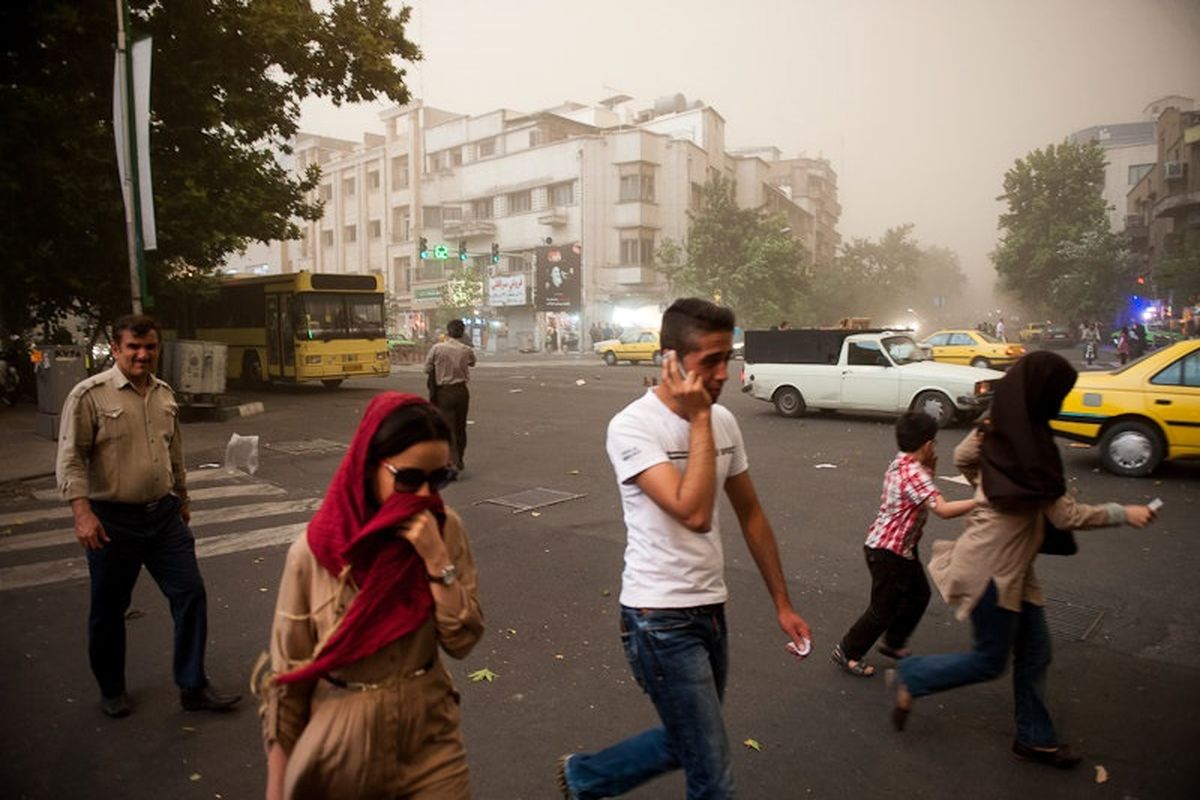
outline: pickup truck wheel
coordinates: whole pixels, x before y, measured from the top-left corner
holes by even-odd
[[[1119,476],[1130,477],[1144,477],[1153,472],[1163,459],[1163,445],[1156,431],[1144,422],[1131,420],[1118,423],[1107,429],[1102,436],[1099,443],[1102,466],[1108,471]]]
[[[616,354],[612,351],[608,351],[604,353],[603,359],[605,364],[609,366],[614,366],[617,362]]]
[[[926,391],[919,394],[915,399],[911,410],[923,412],[934,418],[939,428],[946,427],[953,419],[956,413],[956,408],[948,397],[940,391]]]
[[[793,387],[784,387],[777,390],[773,398],[773,402],[778,413],[786,417],[798,417],[804,414],[806,407],[801,393]]]
[[[970,366],[978,368],[983,368],[985,369],[990,368],[990,362],[985,358],[981,357],[977,357],[970,362]]]
[[[652,358],[652,363],[656,366],[661,366],[663,360],[661,351],[654,351]]]

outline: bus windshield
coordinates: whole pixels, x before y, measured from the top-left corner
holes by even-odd
[[[331,293],[306,293],[296,295],[296,337],[303,340],[345,338],[380,338],[384,336],[384,306],[382,296],[350,295]]]

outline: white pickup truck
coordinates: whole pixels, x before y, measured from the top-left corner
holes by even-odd
[[[742,391],[774,405],[779,414],[790,417],[800,416],[810,409],[898,413],[920,409],[936,419],[941,427],[958,418],[972,420],[984,411],[995,386],[1005,375],[999,371],[931,361],[928,354],[906,332],[801,329],[780,331],[746,331],[745,360],[741,376]]]

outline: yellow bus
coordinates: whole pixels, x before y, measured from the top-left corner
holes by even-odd
[[[191,327],[195,338],[227,344],[227,377],[249,386],[271,381],[294,383],[318,380],[332,389],[350,377],[389,375],[390,368],[385,323],[383,276],[299,272],[259,277],[230,278],[221,282],[218,293],[196,304]]]

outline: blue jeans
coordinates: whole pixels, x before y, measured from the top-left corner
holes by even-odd
[[[1047,668],[1051,662],[1051,642],[1043,607],[1024,602],[1019,613],[1000,608],[997,604],[997,592],[995,583],[991,583],[971,615],[973,634],[973,649],[966,653],[944,654],[905,658],[899,664],[901,679],[914,698],[961,686],[998,678],[1005,670],[1009,654],[1013,655],[1013,681],[1015,714],[1018,741],[1034,747],[1053,747],[1058,745],[1057,735],[1044,700]]]
[[[728,666],[727,629],[722,605],[677,609],[635,609],[622,606],[621,639],[634,677],[653,702],[663,725],[630,737],[598,753],[573,755],[567,765],[567,779],[573,796],[579,800],[619,796],[660,775],[682,767],[685,771],[688,800],[733,798],[731,756],[721,712]]]
[[[207,633],[206,590],[196,561],[194,537],[180,515],[181,502],[173,495],[168,495],[152,510],[124,504],[91,501],[92,508],[111,540],[100,549],[86,551],[91,579],[91,605],[88,623],[88,646],[90,663],[103,697],[117,697],[125,691],[126,613],[143,564],[168,600],[174,622],[174,678],[180,689],[196,689],[206,686],[204,662]]]

